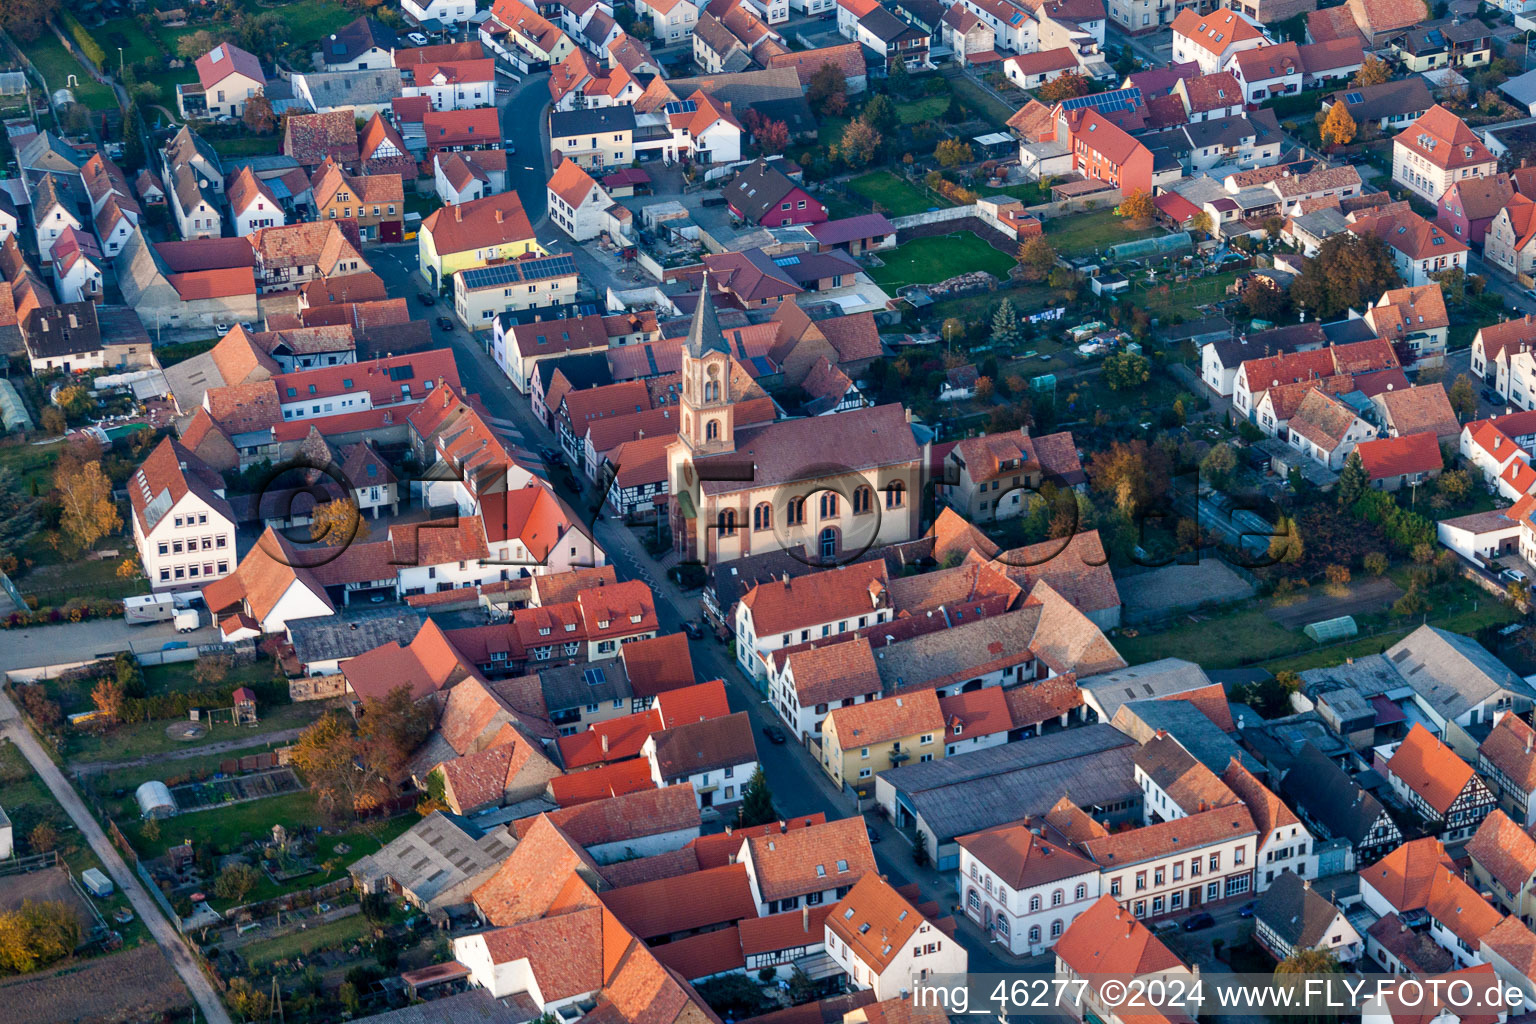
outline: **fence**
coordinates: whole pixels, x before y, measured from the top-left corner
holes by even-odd
[[[329,900],[351,890],[354,885],[353,879],[348,876],[308,889],[229,909],[223,916],[229,921],[243,915],[255,919],[274,915],[278,912]]]
[[[974,204],[967,206],[959,206],[927,211],[892,219],[891,223],[898,231],[924,225],[965,219],[979,216],[976,206]]]
[[[173,908],[157,882],[145,867],[141,861],[134,859],[133,866],[148,892],[155,900],[165,915],[177,929],[178,933],[184,933],[182,920]]]

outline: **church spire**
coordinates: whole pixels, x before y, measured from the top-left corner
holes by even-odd
[[[711,296],[707,268],[703,274],[702,288],[686,341],[685,349],[691,357],[698,358],[710,351],[730,352],[723,336]]]

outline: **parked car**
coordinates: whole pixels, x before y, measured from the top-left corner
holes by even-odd
[[[1481,393],[1484,400],[1492,404],[1497,405],[1503,402],[1502,396],[1497,392],[1491,388],[1484,388]]]
[[[871,827],[866,826],[866,828],[868,839],[871,844],[875,844],[881,841],[880,833]]]
[[[406,38],[415,46],[421,47],[428,45],[428,40],[426,36],[417,32],[413,32],[408,34]]]
[[[1240,917],[1246,918],[1250,918],[1255,915],[1258,901],[1248,901],[1240,907],[1238,912]]]
[[[177,640],[175,641],[167,641],[162,646],[162,651],[187,649],[189,645],[187,641]]]
[[[781,745],[787,742],[787,734],[779,726],[770,724],[771,725],[764,726],[762,730],[764,735],[772,744]]]
[[[1214,926],[1215,921],[1211,914],[1202,912],[1192,916],[1184,921],[1183,926],[1184,931],[1189,932],[1206,929]]]
[[[557,449],[545,447],[540,450],[540,458],[547,464],[551,466],[559,466],[564,465],[565,459],[563,453]]]
[[[417,295],[420,303],[427,306],[435,305],[436,297],[433,293],[427,292],[422,292]]]
[[[1499,578],[1516,583],[1525,583],[1528,575],[1521,570],[1513,568],[1506,568],[1499,574]]]
[[[455,328],[453,320],[446,316],[441,316],[436,319],[436,324],[442,330],[452,332]]]
[[[681,624],[682,631],[691,639],[696,640],[701,640],[704,635],[704,631],[698,622],[694,621],[686,621]]]

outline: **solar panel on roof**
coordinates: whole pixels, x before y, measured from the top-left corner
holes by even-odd
[[[1062,102],[1063,110],[1073,110],[1092,107],[1104,113],[1126,110],[1133,110],[1143,105],[1142,93],[1138,86],[1104,93],[1073,98]]]
[[[413,367],[409,364],[391,367],[389,371],[389,376],[392,381],[408,380],[413,379],[414,375]]]
[[[1350,104],[1359,104],[1363,102],[1363,95],[1359,92],[1348,92],[1345,97],[1346,102]]]
[[[690,100],[672,101],[665,104],[664,109],[665,113],[670,114],[685,112],[694,112],[698,109],[696,101],[689,99]]]
[[[797,256],[776,257],[773,261],[776,265],[782,267],[799,265],[801,259]]]

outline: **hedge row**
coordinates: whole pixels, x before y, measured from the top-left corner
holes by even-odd
[[[106,57],[104,50],[85,27],[69,11],[60,11],[61,20],[80,50],[95,66],[98,71],[104,69]]]

